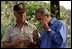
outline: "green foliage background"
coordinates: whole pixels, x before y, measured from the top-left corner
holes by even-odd
[[[12,10],[14,5],[20,2],[22,2],[26,4],[27,12],[27,20],[34,24],[37,28],[39,31],[40,32],[41,31],[41,27],[39,23],[35,18],[34,14],[36,9],[37,9],[42,6],[45,7],[50,11],[50,1],[47,2],[49,3],[38,1],[1,1],[1,37],[2,39],[4,32],[5,34],[5,31],[9,25],[13,23],[15,20],[15,18],[13,14],[13,10]],[[71,10],[67,9],[66,9],[62,6],[60,6],[60,16],[61,20],[62,20],[67,24],[69,28],[68,35],[68,46],[70,49],[71,45],[71,27],[70,29],[71,25]]]

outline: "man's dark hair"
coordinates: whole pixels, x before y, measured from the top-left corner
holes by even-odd
[[[43,7],[41,7],[36,10],[36,14],[39,13],[43,15],[50,15],[49,11],[45,8]]]
[[[24,4],[23,3],[19,3],[19,4],[14,5],[13,10],[17,12],[19,11],[24,12],[26,9]]]

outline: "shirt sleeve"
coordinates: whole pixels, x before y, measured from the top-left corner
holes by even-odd
[[[65,25],[62,23],[60,23],[57,27],[56,31],[53,31],[53,29],[50,33],[51,36],[53,41],[55,41],[60,47],[62,44],[63,43],[66,41],[67,35],[67,29],[66,25]]]
[[[38,31],[37,32],[39,39],[41,36],[39,32],[36,27],[36,26],[33,25],[33,29]]]
[[[10,40],[10,28],[8,28],[4,34],[2,39],[1,42],[6,42]]]

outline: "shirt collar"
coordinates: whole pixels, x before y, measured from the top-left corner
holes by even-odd
[[[28,23],[25,19],[25,24],[23,25],[28,25]],[[16,26],[17,24],[15,21],[13,25]]]
[[[58,19],[55,18],[52,18],[51,22],[50,20],[50,24],[56,23],[54,22]]]

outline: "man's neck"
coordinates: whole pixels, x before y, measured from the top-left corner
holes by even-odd
[[[19,22],[21,21],[17,21],[17,26],[21,28],[22,28],[22,26],[27,22],[23,21]]]

